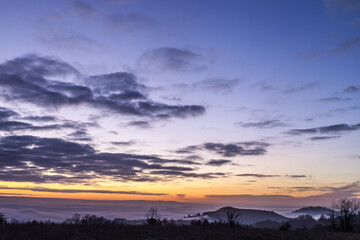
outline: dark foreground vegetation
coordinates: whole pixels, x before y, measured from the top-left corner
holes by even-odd
[[[162,219],[161,218],[156,208],[152,207],[146,214],[146,220],[132,222],[120,218],[111,220],[93,215],[88,215],[82,216],[77,214],[61,223],[55,223],[50,221],[40,222],[35,220],[21,223],[14,219],[8,221],[4,214],[0,213],[0,240],[97,240],[119,239],[130,240],[199,240],[216,239],[223,240],[232,239],[257,240],[360,240],[360,202],[356,200],[348,200],[344,199],[334,203],[329,211],[328,216],[322,216],[320,219],[316,220],[309,215],[302,215],[293,219],[286,218],[286,221],[272,221],[268,220],[249,225],[241,225],[238,220],[241,218],[241,210],[231,207],[224,207],[215,212],[223,212],[225,218],[221,219],[219,214],[218,221],[213,221],[209,222],[208,219],[203,217],[184,222],[172,220]]]
[[[201,224],[183,225],[179,226],[170,224],[164,225],[126,225],[104,224],[78,224],[80,225],[70,224],[38,223],[25,223],[23,224],[8,224],[0,226],[0,239],[5,240],[20,240],[24,239],[43,240],[62,240],[66,239],[73,240],[81,239],[88,240],[126,239],[131,240],[136,239],[161,240],[178,240],[191,239],[195,240],[216,239],[224,240],[229,239],[260,240],[260,239],[269,240],[289,239],[300,240],[304,239],[329,240],[356,240],[360,239],[360,233],[354,233],[333,232],[321,231],[297,230],[284,231],[278,230],[263,230],[250,227],[235,226],[231,228],[228,224]]]

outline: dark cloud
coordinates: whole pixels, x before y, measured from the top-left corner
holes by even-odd
[[[289,94],[297,93],[299,92],[303,92],[310,89],[314,88],[314,87],[319,84],[316,82],[309,82],[311,83],[307,83],[298,87],[293,88],[289,88],[284,91],[284,93]]]
[[[0,131],[7,131],[11,132],[16,131],[26,131],[24,130],[33,131],[46,131],[64,129],[78,129],[82,128],[83,129],[89,126],[94,126],[97,124],[80,123],[69,121],[64,121],[60,123],[48,124],[41,124],[46,123],[50,121],[55,122],[59,120],[55,117],[47,116],[28,116],[22,117],[16,112],[9,109],[0,107]]]
[[[344,89],[343,92],[346,93],[352,93],[360,91],[360,87],[352,85],[353,86],[350,86]]]
[[[84,129],[81,129],[77,130],[67,135],[67,137],[71,139],[71,140],[80,141],[91,141],[92,139],[88,134],[86,130]]]
[[[19,115],[17,113],[7,108],[1,107],[0,108],[0,121],[5,120],[11,117]]]
[[[246,122],[248,123],[240,122],[236,123],[236,125],[238,125],[242,127],[249,128],[268,128],[285,127],[289,125],[285,123],[284,123],[279,120],[264,120],[266,121],[254,122]]]
[[[226,157],[231,157],[245,155],[262,155],[266,153],[266,149],[269,145],[269,144],[262,142],[241,142],[237,143],[226,144],[218,143],[206,143],[203,145],[203,149],[213,152]]]
[[[347,124],[339,124],[326,126],[313,128],[303,129],[293,129],[288,131],[287,133],[290,134],[294,135],[311,134],[324,134],[339,133],[353,131],[360,129],[360,123],[358,124],[351,125]]]
[[[75,68],[68,64],[59,60],[31,55],[15,59],[0,65],[0,94],[8,100],[17,100],[32,103],[42,107],[47,107],[58,108],[63,106],[67,106],[83,104],[97,108],[109,110],[116,113],[134,116],[166,119],[174,117],[183,118],[191,116],[197,116],[205,113],[205,107],[197,105],[170,105],[154,102],[147,98],[142,92],[146,90],[146,87],[138,82],[136,76],[130,73],[122,72],[85,77],[84,85],[76,84],[54,80],[68,75],[80,77],[80,73]]]
[[[27,120],[38,122],[52,122],[57,120],[57,118],[52,116],[27,116],[22,119]]]
[[[147,69],[154,70],[168,71],[183,72],[193,72],[202,71],[207,68],[203,65],[205,58],[201,54],[185,49],[170,47],[160,47],[162,48],[151,49],[147,51],[140,57],[139,62],[140,66]]]
[[[86,182],[90,180],[94,182],[104,179],[127,181],[170,181],[176,178],[215,178],[222,175],[219,173],[197,173],[194,168],[183,165],[189,165],[198,164],[188,160],[166,159],[150,155],[143,155],[119,153],[110,153],[97,151],[88,144],[81,144],[56,138],[43,138],[32,136],[8,136],[0,139],[0,181],[35,182],[41,183],[50,182],[60,182],[64,183],[77,182]]]
[[[345,39],[338,43],[338,47],[330,51],[331,54],[333,54],[345,52],[349,50],[358,49],[360,48],[360,35],[354,37]]]
[[[151,128],[151,126],[149,122],[145,121],[132,121],[130,122],[126,125],[131,126],[142,128]]]
[[[331,139],[340,138],[340,136],[318,136],[316,137],[311,137],[310,140],[315,141],[322,140],[326,140]]]
[[[149,195],[158,196],[167,195],[169,194],[159,193],[150,193],[134,191],[122,191],[102,190],[96,190],[86,189],[88,190],[80,189],[56,189],[52,188],[36,187],[10,187],[0,186],[0,189],[17,190],[26,190],[36,192],[43,192],[64,193],[91,193],[108,194],[112,194],[133,195]]]
[[[17,131],[21,130],[38,131],[43,131],[56,130],[70,128],[74,129],[78,126],[70,124],[59,124],[39,125],[34,125],[29,123],[17,121],[0,121],[0,131]]]
[[[244,177],[248,177],[263,178],[270,178],[277,177],[281,177],[281,175],[274,175],[258,174],[238,174],[235,176]]]
[[[308,176],[304,175],[285,175],[285,177],[294,178],[305,178]]]
[[[270,145],[267,143],[263,142],[251,141],[248,142],[241,142],[225,144],[221,143],[210,143],[210,142],[199,145],[190,146],[183,148],[177,150],[176,152],[182,154],[190,154],[202,150],[210,151],[223,156],[226,157],[244,156],[249,155],[262,155],[267,152],[266,148]]]
[[[221,159],[213,159],[209,161],[205,164],[211,166],[221,166],[223,165],[232,163],[232,161],[231,160]]]
[[[130,146],[135,144],[135,141],[131,140],[129,141],[116,141],[110,142],[114,145],[121,146]]]

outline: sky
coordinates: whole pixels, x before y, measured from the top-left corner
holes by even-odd
[[[90,0],[86,1],[0,0],[0,7],[0,95],[0,201],[28,200],[52,203],[56,199],[69,199],[94,200],[100,206],[107,201],[130,200],[134,204],[149,207],[153,202],[178,204],[178,210],[189,204],[193,207],[230,205],[238,207],[266,208],[293,207],[308,205],[328,205],[337,198],[360,198],[360,0],[256,0],[226,1],[154,0]],[[4,211],[12,212],[10,204]]]

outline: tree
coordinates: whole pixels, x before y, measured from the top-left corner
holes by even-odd
[[[226,213],[227,220],[231,227],[234,227],[241,216],[239,209],[234,208],[230,206],[229,207],[225,207],[224,209],[225,215]]]
[[[5,214],[0,212],[0,225],[3,224],[7,223],[6,222],[6,219]]]
[[[360,203],[358,200],[352,199],[343,199],[333,203],[331,206],[331,210],[330,214],[329,214],[333,229],[336,230],[338,225],[340,230],[345,231],[351,231],[353,228],[353,224],[355,215],[359,213],[360,207]]]
[[[146,219],[149,225],[154,225],[156,224],[159,219],[160,221],[160,213],[159,215],[158,211],[156,207],[151,207],[147,213],[146,214]]]

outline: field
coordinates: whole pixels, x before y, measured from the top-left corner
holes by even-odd
[[[360,240],[360,233],[348,233],[321,231],[298,230],[294,231],[264,230],[247,227],[237,226],[233,228],[227,225],[209,225],[205,226],[189,225],[178,226],[169,224],[165,225],[118,225],[114,224],[90,225],[61,224],[27,223],[25,224],[8,224],[0,226],[0,240],[62,240],[66,239],[73,240],[108,240],[113,239],[136,240],[140,239],[149,240],[206,240],[219,239],[223,240],[230,239],[259,240],[300,240],[304,239],[308,240],[312,239],[321,240]]]

